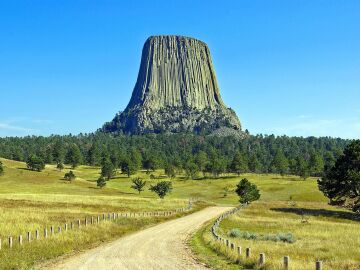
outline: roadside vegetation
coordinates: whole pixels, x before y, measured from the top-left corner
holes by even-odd
[[[233,269],[233,264],[240,264],[246,269],[257,269],[260,252],[266,254],[266,269],[283,269],[282,261],[284,256],[291,256],[291,269],[314,269],[316,260],[319,259],[323,261],[325,269],[357,270],[360,264],[360,254],[357,249],[360,244],[360,218],[357,214],[343,208],[328,205],[328,200],[317,188],[315,180],[302,182],[288,176],[280,177],[265,175],[261,178],[250,176],[251,182],[257,185],[262,195],[259,201],[252,203],[233,215],[221,222],[218,232],[236,245],[242,247],[243,255],[239,258],[236,252],[231,252],[222,245],[215,241],[210,231],[211,224],[207,225],[201,232],[196,234],[191,242],[194,251],[203,262],[211,261],[214,269]],[[251,259],[246,259],[244,253],[247,247],[251,248]],[[221,262],[217,263],[216,256],[228,260],[228,265]],[[301,182],[301,186],[296,185]]]

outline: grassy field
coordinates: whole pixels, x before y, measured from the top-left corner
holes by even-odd
[[[52,165],[47,165],[45,170],[41,172],[28,171],[24,163],[2,159],[5,166],[5,174],[0,177],[0,237],[4,240],[10,235],[14,236],[53,225],[56,227],[70,221],[87,216],[113,212],[136,212],[174,209],[186,206],[190,197],[203,202],[196,204],[195,210],[212,204],[229,205],[236,205],[238,200],[234,190],[236,184],[244,177],[257,184],[262,194],[261,200],[222,223],[221,231],[224,235],[234,228],[260,234],[284,232],[292,232],[298,240],[293,244],[287,244],[235,239],[238,244],[244,246],[251,246],[254,256],[261,252],[266,252],[269,269],[276,269],[283,256],[290,255],[293,264],[301,267],[296,269],[306,269],[305,265],[312,266],[315,259],[320,258],[326,262],[326,269],[351,269],[360,259],[356,249],[360,244],[359,222],[351,220],[352,213],[327,205],[325,197],[318,191],[315,179],[301,180],[297,177],[281,177],[277,175],[263,175],[249,174],[238,176],[226,175],[219,179],[187,180],[181,176],[172,180],[174,191],[163,200],[159,199],[146,188],[140,195],[131,188],[131,178],[119,173],[102,189],[96,188],[96,180],[99,176],[99,168],[85,166],[81,166],[73,170],[78,178],[71,183],[63,180],[64,173],[70,170],[67,166],[61,173]],[[165,218],[148,218],[146,219],[122,219],[117,222],[106,222],[100,225],[72,231],[47,240],[43,240],[20,247],[16,245],[11,252],[3,243],[3,248],[0,252],[0,269],[27,269],[40,262],[66,254],[77,252],[162,221]],[[209,231],[206,227],[197,233],[192,243],[193,248],[200,258],[218,269],[235,269],[240,267],[215,251],[217,247],[212,243]],[[131,177],[140,177],[148,181],[147,187],[161,179],[167,179],[162,170],[151,172],[157,179],[150,181],[150,174],[142,171]],[[308,209],[306,217],[308,224],[301,224],[301,208]]]
[[[189,198],[178,198],[174,196],[160,200],[147,190],[140,195],[130,188],[131,180],[126,177],[119,177],[108,182],[108,187],[101,189],[97,188],[95,182],[99,175],[99,169],[82,166],[76,169],[75,174],[79,177],[70,183],[62,179],[68,168],[61,173],[52,166],[47,165],[45,170],[41,172],[28,171],[24,163],[1,159],[5,166],[5,174],[0,177],[0,237],[3,243],[0,252],[0,269],[29,269],[36,263],[62,255],[71,253],[95,246],[123,235],[157,223],[167,219],[163,217],[121,219],[117,222],[106,222],[99,225],[72,231],[46,239],[21,246],[17,245],[15,238],[22,233],[24,238],[27,231],[34,231],[38,228],[42,234],[42,228],[53,226],[57,227],[75,220],[79,218],[83,220],[87,216],[96,216],[103,213],[116,212],[136,212],[170,210],[187,206]],[[10,251],[5,241],[9,235],[14,237],[14,248]],[[199,203],[195,205],[194,211],[206,205]]]
[[[260,252],[266,254],[266,265],[263,269],[283,269],[283,256],[291,256],[291,269],[315,269],[315,260],[320,259],[324,264],[324,269],[355,270],[360,269],[360,223],[359,216],[344,209],[328,206],[324,197],[317,189],[315,180],[300,181],[293,177],[279,177],[272,175],[266,176],[247,176],[251,181],[257,184],[262,194],[261,200],[254,203],[222,222],[219,229],[220,234],[225,236],[238,246],[243,248],[250,247],[253,255],[250,259],[246,259],[244,255],[239,258],[235,252],[230,252],[225,248],[214,241],[210,232],[211,223],[207,225],[203,231],[196,234],[191,242],[193,249],[203,261],[212,262],[213,267],[219,269],[233,269],[233,264],[239,260],[244,269],[256,269]],[[242,237],[229,237],[229,232],[234,229],[253,234],[257,234],[258,238],[262,235],[275,235],[281,233],[291,233],[297,240],[293,243],[289,243],[259,240],[247,240]],[[228,264],[224,264],[221,260],[214,259],[224,253],[228,260]]]

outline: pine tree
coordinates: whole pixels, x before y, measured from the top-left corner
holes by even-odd
[[[237,187],[235,191],[238,195],[240,197],[239,201],[243,204],[248,204],[260,198],[260,193],[256,185],[248,181],[248,179],[244,178],[237,184]]]
[[[102,188],[106,186],[106,181],[104,177],[102,176],[100,176],[97,181],[97,186],[102,189]]]

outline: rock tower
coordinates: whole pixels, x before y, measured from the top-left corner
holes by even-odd
[[[165,36],[152,36],[147,39],[143,48],[140,68],[137,80],[129,104],[123,112],[118,113],[112,121],[105,124],[102,129],[105,132],[132,134],[154,133],[167,132],[171,133],[188,132],[208,134],[215,133],[241,133],[241,127],[240,122],[233,110],[226,107],[221,97],[208,46],[202,41],[188,37],[167,35]]]

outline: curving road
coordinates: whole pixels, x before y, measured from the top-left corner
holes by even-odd
[[[150,270],[154,269],[159,270],[164,269],[168,270],[191,269],[209,269],[202,265],[197,263],[192,257],[185,244],[187,237],[198,229],[205,222],[216,217],[222,213],[232,208],[229,207],[210,207],[197,212],[174,220],[168,221],[150,228],[146,229],[122,238],[111,243],[88,251],[82,254],[63,261],[52,267],[52,269],[71,270],[100,269],[104,270],[111,269],[124,269],[133,270],[142,269]]]

